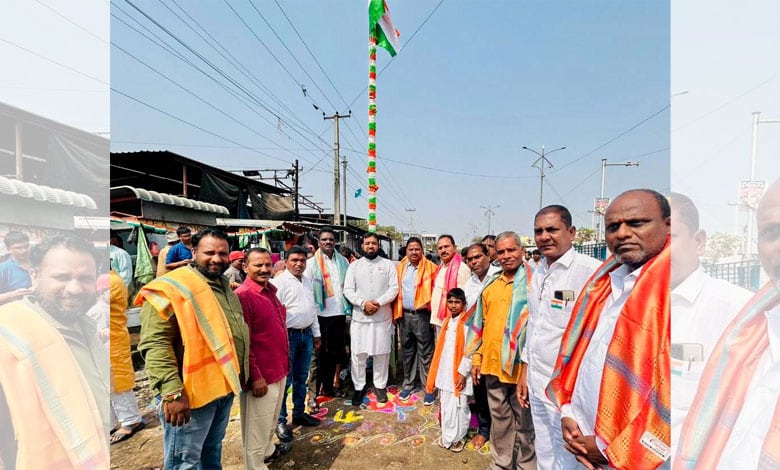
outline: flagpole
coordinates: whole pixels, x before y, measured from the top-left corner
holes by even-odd
[[[368,97],[368,165],[367,169],[368,177],[368,219],[367,224],[369,233],[376,233],[376,205],[377,199],[376,194],[378,187],[376,184],[376,47],[377,41],[374,33],[372,31],[369,38],[369,74]]]

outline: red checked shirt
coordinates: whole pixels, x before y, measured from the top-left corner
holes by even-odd
[[[248,278],[234,291],[241,303],[245,320],[248,326],[250,343],[249,350],[249,384],[263,377],[268,385],[286,379],[289,370],[288,361],[289,348],[286,321],[286,310],[276,295],[277,289],[269,282],[266,288]]]

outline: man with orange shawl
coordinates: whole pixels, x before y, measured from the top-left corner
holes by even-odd
[[[613,255],[606,260],[586,283],[574,306],[570,320],[563,335],[559,353],[547,394],[561,410],[561,426],[565,447],[585,468],[597,468],[605,465],[621,469],[653,469],[663,464],[670,455],[670,379],[669,371],[670,323],[670,208],[667,199],[656,191],[645,189],[625,191],[611,203],[605,214],[606,244]]]
[[[492,461],[490,469],[536,469],[533,425],[530,410],[519,405],[516,393],[516,387],[520,372],[520,356],[523,349],[525,326],[528,316],[528,296],[530,272],[523,263],[524,249],[519,236],[514,232],[503,232],[496,237],[496,252],[503,271],[491,276],[479,296],[473,312],[466,322],[467,332],[466,355],[472,358],[471,374],[474,385],[484,380],[492,420],[490,435]]]
[[[393,318],[400,328],[400,333],[404,378],[399,397],[403,400],[408,399],[414,389],[416,376],[418,371],[423,387],[427,382],[434,348],[431,324],[431,313],[430,306],[433,284],[433,278],[436,272],[436,265],[424,257],[422,241],[417,237],[410,237],[406,244],[406,255],[398,264],[397,268],[399,291],[395,301]],[[427,395],[427,401],[433,403],[433,395]]]
[[[144,286],[135,299],[135,305],[143,305],[141,312],[141,336],[138,349],[144,356],[151,389],[161,397],[160,420],[163,425],[164,468],[221,468],[222,443],[234,398],[247,381],[249,337],[240,302],[223,273],[229,264],[229,249],[227,236],[219,229],[207,228],[192,237],[194,264],[174,270]]]
[[[7,468],[52,469],[92,469],[110,467],[107,437],[110,425],[108,383],[109,363],[105,348],[95,333],[95,322],[85,314],[95,301],[97,264],[91,244],[80,238],[67,235],[53,237],[35,248],[31,255],[31,280],[34,294],[0,307],[0,448],[0,460]]]
[[[675,468],[687,469],[736,468],[777,468],[780,461],[780,179],[771,185],[759,204],[757,211],[758,251],[761,264],[770,279],[746,304],[727,328],[715,348],[705,369],[689,414],[683,425],[682,436],[674,461]]]

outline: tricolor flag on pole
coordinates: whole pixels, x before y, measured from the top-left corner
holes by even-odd
[[[394,27],[387,4],[384,0],[369,0],[369,55],[368,120],[368,204],[369,211],[367,223],[369,232],[375,233],[377,224],[376,217],[376,206],[377,200],[376,193],[379,187],[376,183],[376,53],[377,45],[387,50],[394,57],[399,49],[398,39],[400,35],[399,31]]]
[[[394,27],[387,3],[383,0],[369,0],[369,27],[370,31],[376,39],[376,44],[381,47],[387,50],[391,56],[395,56],[399,49],[399,42],[400,32]]]

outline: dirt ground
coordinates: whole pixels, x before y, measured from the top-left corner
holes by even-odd
[[[338,398],[322,403],[320,411],[315,415],[323,421],[318,427],[295,427],[292,451],[270,465],[271,469],[363,469],[367,466],[383,469],[485,469],[490,461],[489,444],[478,450],[468,447],[461,453],[454,453],[436,446],[433,441],[439,436],[438,415],[438,404],[423,407],[421,391],[406,402],[400,402],[395,395],[397,387],[390,386],[389,400],[384,408],[377,408],[374,396],[371,392],[360,408],[351,406],[346,398]],[[136,395],[147,423],[146,427],[130,439],[111,447],[111,469],[160,469],[162,462],[162,431],[146,381],[145,374],[139,370],[136,377]],[[243,469],[240,432],[238,400],[235,401],[223,446],[223,465],[226,470]]]

